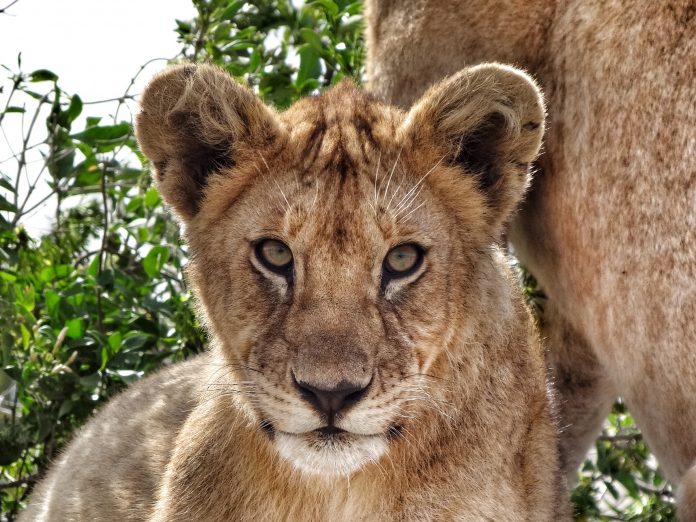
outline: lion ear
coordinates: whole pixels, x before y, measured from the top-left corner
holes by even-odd
[[[235,151],[241,146],[248,148],[268,143],[278,132],[278,125],[274,112],[263,104],[250,89],[239,84],[223,71],[214,66],[189,64],[170,67],[155,77],[146,88],[140,102],[141,109],[136,122],[136,134],[142,151],[151,161],[154,167],[156,183],[164,199],[184,221],[192,219],[198,212],[209,177],[235,165]]]
[[[433,140],[444,147],[449,163],[461,167],[466,176],[473,178],[476,188],[482,192],[489,208],[492,228],[497,232],[520,201],[529,183],[531,162],[538,156],[543,135],[545,110],[541,93],[533,80],[523,72],[514,68],[497,64],[484,64],[465,69],[430,88],[410,111],[405,123],[406,129],[416,145],[421,141]]]

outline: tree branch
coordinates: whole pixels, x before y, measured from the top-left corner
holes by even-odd
[[[603,434],[597,437],[597,440],[611,442],[609,443],[624,442],[638,442],[642,440],[642,433],[624,433],[622,434],[611,435]]]
[[[24,486],[28,486],[34,484],[38,479],[39,475],[30,475],[11,482],[5,483],[0,483],[0,490],[9,489]]]
[[[0,14],[9,14],[5,12],[8,10],[6,9],[8,9],[18,2],[20,0],[14,0],[4,7],[0,9]]]
[[[17,90],[22,81],[21,77],[18,73],[18,75],[14,77],[13,84],[10,92],[7,99],[5,107],[2,113],[0,113],[0,122],[1,124],[5,116],[7,110],[10,106],[11,101],[14,94]]]

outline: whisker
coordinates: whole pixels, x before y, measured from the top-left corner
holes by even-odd
[[[409,208],[411,204],[415,201],[422,191],[425,185],[422,185],[416,192],[402,200],[400,204],[394,209],[393,214],[395,219],[403,212]]]
[[[440,165],[447,155],[444,155],[431,169],[427,171],[413,187],[409,190],[401,201],[400,204],[413,193],[434,170]],[[399,208],[399,206],[396,207]]]
[[[310,208],[310,213],[312,212],[314,208],[318,198],[319,190],[319,185],[316,179],[315,181],[315,185],[316,189],[314,198],[312,204]]]
[[[417,206],[401,218],[398,219],[397,224],[401,223],[407,219],[408,217],[425,204],[425,200]]]
[[[381,159],[381,152],[380,150],[378,157],[377,167],[376,168],[374,182],[374,203],[375,215],[377,211],[378,201],[377,193],[378,195],[377,184],[379,174]]]
[[[262,160],[269,174],[269,175],[282,195],[285,202],[287,206],[286,209],[288,212],[291,210],[291,206],[285,194],[275,178],[276,177],[273,177],[269,167],[263,155],[259,152],[258,154],[259,156]]]
[[[392,192],[392,195],[387,205],[386,209],[388,210],[390,207],[393,200],[396,195],[402,191],[402,187],[404,183],[406,180],[403,169],[400,173],[399,180],[399,184],[396,189]]]
[[[384,199],[386,200],[386,196],[395,170],[400,158],[401,153],[403,149],[403,145],[397,155],[397,157],[391,170],[384,193],[383,194]]]

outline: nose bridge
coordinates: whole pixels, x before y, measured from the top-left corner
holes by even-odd
[[[321,317],[317,317],[318,321],[315,326],[318,331],[311,333],[298,341],[292,366],[293,376],[297,381],[322,390],[332,390],[346,386],[365,387],[370,382],[372,374],[372,356],[368,346],[360,336],[359,331],[348,332],[344,330],[326,329],[326,324],[321,325]]]
[[[293,328],[301,336],[310,337],[322,331],[333,330],[337,338],[349,336],[359,327],[363,332],[369,329],[368,324],[367,302],[369,298],[370,273],[354,259],[341,260],[339,255],[315,256],[312,263],[305,267],[301,283],[298,288],[292,316]]]
[[[318,247],[308,254],[293,308],[289,315],[287,335],[295,350],[292,366],[295,378],[311,387],[327,390],[342,386],[366,386],[370,381],[372,373],[371,332],[364,277],[369,277],[360,256],[348,252],[344,249]]]
[[[363,258],[344,252],[315,254],[305,267],[299,298],[308,306],[314,303],[319,303],[319,309],[326,303],[331,306],[348,310],[355,307],[364,297],[366,285],[369,285],[370,269]]]

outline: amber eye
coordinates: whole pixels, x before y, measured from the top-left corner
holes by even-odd
[[[267,268],[274,272],[286,275],[292,266],[293,256],[289,247],[280,241],[273,239],[263,239],[256,244],[255,249],[256,255],[261,263]]]
[[[389,251],[384,260],[384,268],[385,276],[390,279],[405,277],[414,273],[421,265],[423,258],[423,251],[419,246],[412,244],[404,244],[394,247]]]

